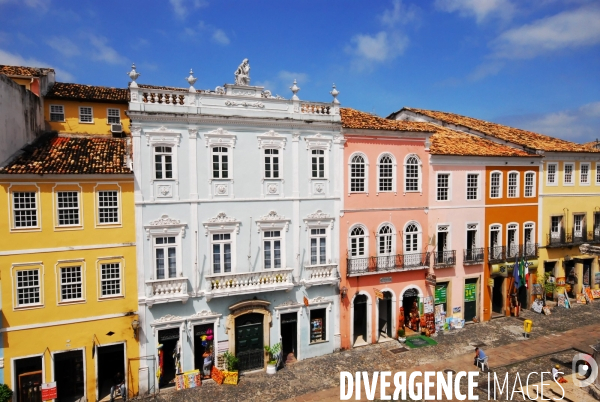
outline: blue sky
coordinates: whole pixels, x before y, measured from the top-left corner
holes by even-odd
[[[128,80],[126,73],[134,61],[141,75],[139,82],[157,85],[186,86],[184,79],[192,67],[198,80],[195,88],[206,89],[233,82],[233,72],[244,57],[250,59],[252,84],[265,86],[275,94],[291,98],[289,87],[295,77],[300,88],[299,97],[306,100],[329,101],[332,82],[336,84],[342,105],[386,116],[404,106],[448,111],[515,126],[579,142],[600,138],[600,2],[596,0],[526,0],[336,1],[322,2],[194,0],[134,1],[0,0],[0,64],[50,66],[56,69],[59,81],[126,87]]]

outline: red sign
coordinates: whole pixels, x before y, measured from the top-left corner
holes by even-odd
[[[42,387],[42,401],[46,401],[58,398],[57,397],[57,391],[56,382],[53,382],[49,383],[43,383],[41,389]]]

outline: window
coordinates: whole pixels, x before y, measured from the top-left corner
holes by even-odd
[[[55,122],[64,122],[65,120],[64,106],[62,105],[50,105],[50,121]]]
[[[478,198],[478,179],[479,175],[477,174],[467,174],[467,200],[477,200]]]
[[[266,178],[275,178],[275,179],[280,177],[279,160],[279,149],[265,149],[264,151],[265,169],[264,173]]]
[[[378,256],[388,256],[393,254],[393,231],[390,226],[386,225],[380,228],[378,235]]]
[[[281,268],[281,231],[266,231],[263,233],[264,257],[264,269]]]
[[[597,163],[596,166],[596,185],[600,185],[600,163]]]
[[[501,233],[501,229],[502,229],[501,225],[490,225],[490,242],[489,259],[501,259],[503,256],[502,244]]]
[[[101,296],[108,296],[121,295],[121,269],[120,263],[107,263],[105,264],[101,264]]]
[[[526,173],[525,174],[525,192],[524,196],[527,197],[534,197],[535,195],[535,173],[533,172],[528,172]]]
[[[514,257],[518,256],[519,252],[518,231],[518,224],[508,224],[507,227],[507,257]]]
[[[319,342],[326,341],[326,309],[315,309],[310,311],[310,343],[314,343]]]
[[[565,163],[564,166],[564,184],[574,184],[573,177],[574,163]]]
[[[557,184],[556,176],[557,170],[557,164],[555,163],[548,163],[547,166],[547,184],[549,185],[553,185]]]
[[[313,149],[311,152],[311,172],[312,170],[311,178],[325,178],[325,151],[320,149]]]
[[[79,213],[78,191],[59,191],[57,194],[58,218],[58,226],[71,226],[80,224]]]
[[[449,180],[450,174],[438,174],[437,179],[437,200],[439,201],[448,200],[449,198]]]
[[[419,227],[415,224],[409,224],[405,231],[405,238],[404,253],[415,253],[419,251],[419,238],[420,232]]]
[[[79,122],[82,123],[93,123],[93,114],[92,107],[79,107]]]
[[[501,188],[501,172],[492,172],[491,174],[490,187],[490,198],[500,198],[502,197]]]
[[[360,155],[356,155],[352,157],[350,167],[350,192],[366,192],[365,188],[366,172],[365,159]]]
[[[155,154],[155,179],[173,179],[173,162],[172,147],[164,146],[157,146],[154,148]]]
[[[40,292],[39,269],[33,269],[29,270],[21,270],[17,271],[17,284],[16,288],[17,292],[17,306],[24,306],[38,304],[41,302]]]
[[[326,228],[318,228],[316,229],[311,229],[310,237],[311,253],[311,265],[326,264]]]
[[[581,163],[580,166],[580,184],[586,184],[584,185],[590,184],[589,179],[590,164],[588,163]]]
[[[419,158],[415,155],[411,155],[406,159],[405,168],[405,192],[413,192],[420,191],[420,173]]]
[[[367,253],[366,252],[365,230],[361,227],[356,227],[351,230],[350,236],[350,257],[365,257]]]
[[[38,226],[36,199],[36,192],[13,192],[13,202],[14,228],[34,227]]]
[[[64,267],[60,269],[60,273],[61,277],[60,279],[61,287],[61,301],[78,300],[83,299],[83,291],[82,270],[81,266],[74,266],[72,267]]]
[[[213,147],[212,150],[213,174],[212,177],[215,179],[229,179],[228,147]]]
[[[172,235],[167,237],[154,237],[155,251],[155,257],[156,279],[176,278],[176,238]]]
[[[576,238],[582,238],[584,234],[585,220],[585,215],[581,214],[577,214],[572,218],[574,218],[573,225],[573,236]]]
[[[118,196],[118,192],[113,190],[109,191],[98,191],[98,199],[99,223],[104,224],[119,223],[119,215]]]
[[[380,156],[378,167],[379,178],[378,189],[379,192],[389,192],[393,191],[393,174],[394,170],[393,163],[391,156],[387,155]]]
[[[508,175],[508,197],[511,198],[515,198],[519,196],[519,182],[518,177],[519,179],[519,173],[517,172],[510,172]]]
[[[529,257],[530,253],[530,247],[534,245],[535,243],[534,223],[525,223],[524,226],[524,241],[526,248],[526,253]]]
[[[562,216],[552,216],[551,219],[551,239],[561,239],[562,225]]]
[[[107,111],[107,120],[108,124],[119,124],[121,123],[120,114],[120,109],[108,108]]]
[[[213,273],[217,274],[220,273],[227,273],[231,272],[232,264],[232,242],[230,233],[217,233],[212,235],[212,243],[213,265]]]

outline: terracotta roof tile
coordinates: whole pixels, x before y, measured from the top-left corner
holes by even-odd
[[[427,124],[405,121],[392,120],[383,118],[364,112],[348,108],[341,108],[340,112],[343,128],[358,129],[386,130],[395,131],[426,132],[435,132],[434,127]]]
[[[20,66],[0,65],[0,74],[4,74],[8,76],[19,76],[36,77],[40,77],[45,75],[49,72],[54,72],[54,70],[50,68],[43,68]]]
[[[460,126],[518,145],[537,150],[555,152],[594,152],[582,145],[556,138],[524,130],[486,121],[451,113],[405,107],[402,109],[427,116],[445,123]]]
[[[431,138],[430,154],[435,155],[476,156],[501,157],[542,157],[539,155],[531,154],[519,149],[496,143],[492,141],[474,135],[456,131],[436,125],[437,129],[436,133]],[[431,124],[429,123],[419,123],[422,124]]]
[[[6,166],[0,169],[0,174],[128,174],[133,172],[125,165],[127,146],[125,139],[114,138],[80,137],[65,135],[58,136],[51,134],[43,136],[25,148],[22,154],[17,157]]]
[[[64,99],[88,101],[113,102],[116,103],[129,103],[129,90],[126,88],[118,88],[67,83],[56,82],[44,97],[54,99]]]

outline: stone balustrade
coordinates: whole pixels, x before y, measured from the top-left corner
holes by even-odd
[[[338,264],[324,264],[320,265],[312,265],[304,266],[304,278],[301,282],[307,289],[312,286],[325,285],[329,285],[333,286],[339,283]]]
[[[265,271],[236,273],[218,274],[206,276],[206,289],[204,293],[208,301],[214,297],[222,297],[236,295],[250,294],[283,290],[288,291],[294,287],[293,276],[293,268],[288,268],[284,269],[276,269]]]
[[[179,277],[177,278],[172,278],[146,281],[147,294],[146,295],[146,304],[150,307],[155,304],[180,301],[184,303],[188,300],[189,296],[187,288],[188,286],[188,277]]]
[[[325,104],[312,103],[310,104],[306,103],[302,103],[300,108],[300,112],[303,114],[316,114],[327,115],[331,114],[331,105]]]
[[[145,90],[142,94],[142,102],[146,103],[170,105],[185,105],[185,95],[181,94],[171,93],[166,91],[156,90],[146,92]]]

